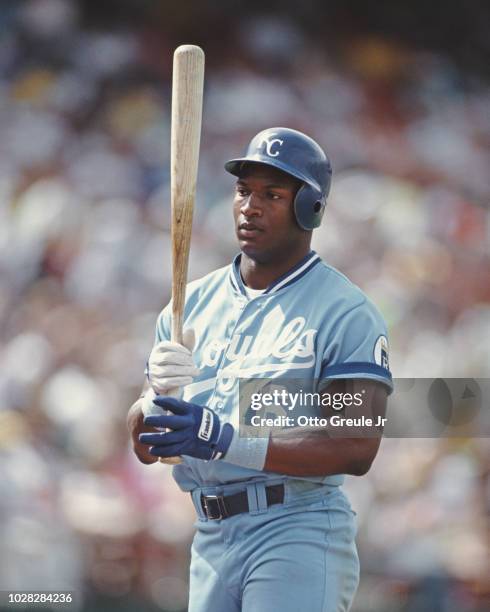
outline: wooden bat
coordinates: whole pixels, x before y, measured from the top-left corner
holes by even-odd
[[[194,45],[182,45],[175,50],[173,60],[171,138],[171,203],[172,219],[171,228],[172,250],[172,319],[171,340],[183,344],[183,318],[193,215],[197,178],[201,129],[205,55],[201,48]],[[180,463],[179,457],[165,459],[161,458],[160,462],[172,464]]]
[[[204,71],[204,53],[200,47],[192,45],[182,45],[177,48],[174,54],[173,67],[171,135],[171,171],[172,247],[172,340],[179,343],[183,342],[183,317],[194,204],[197,178],[201,129]]]

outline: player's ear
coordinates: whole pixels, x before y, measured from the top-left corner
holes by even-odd
[[[195,334],[194,329],[190,328],[188,328],[184,330],[183,335],[183,345],[187,348],[192,352],[195,344]]]

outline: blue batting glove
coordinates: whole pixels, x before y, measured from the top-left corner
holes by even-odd
[[[147,416],[144,420],[145,425],[157,428],[163,428],[173,430],[166,432],[144,433],[139,435],[140,442],[151,446],[149,453],[159,457],[171,457],[186,455],[200,459],[207,460],[221,459],[229,448],[234,432],[234,427],[230,423],[221,424],[219,416],[212,409],[171,397],[158,395],[153,399],[154,403],[173,414],[155,415]]]

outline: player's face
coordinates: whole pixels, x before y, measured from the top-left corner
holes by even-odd
[[[249,164],[244,169],[235,186],[234,207],[235,228],[241,251],[252,259],[265,263],[296,249],[299,243],[304,245],[306,232],[297,225],[294,214],[293,202],[301,183],[284,172],[263,164]]]

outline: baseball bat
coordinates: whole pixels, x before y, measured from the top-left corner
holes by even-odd
[[[172,241],[172,340],[179,343],[183,342],[183,317],[190,245],[198,166],[201,129],[204,74],[204,52],[196,45],[182,45],[177,48],[174,54],[173,65],[171,134],[171,199],[172,221],[171,227]]]
[[[171,229],[172,253],[172,317],[171,340],[183,344],[183,318],[194,205],[196,188],[201,130],[205,56],[201,48],[194,45],[182,45],[175,50],[173,60],[171,133],[171,212],[172,216]],[[182,460],[178,457],[159,460],[164,463],[175,464]]]

